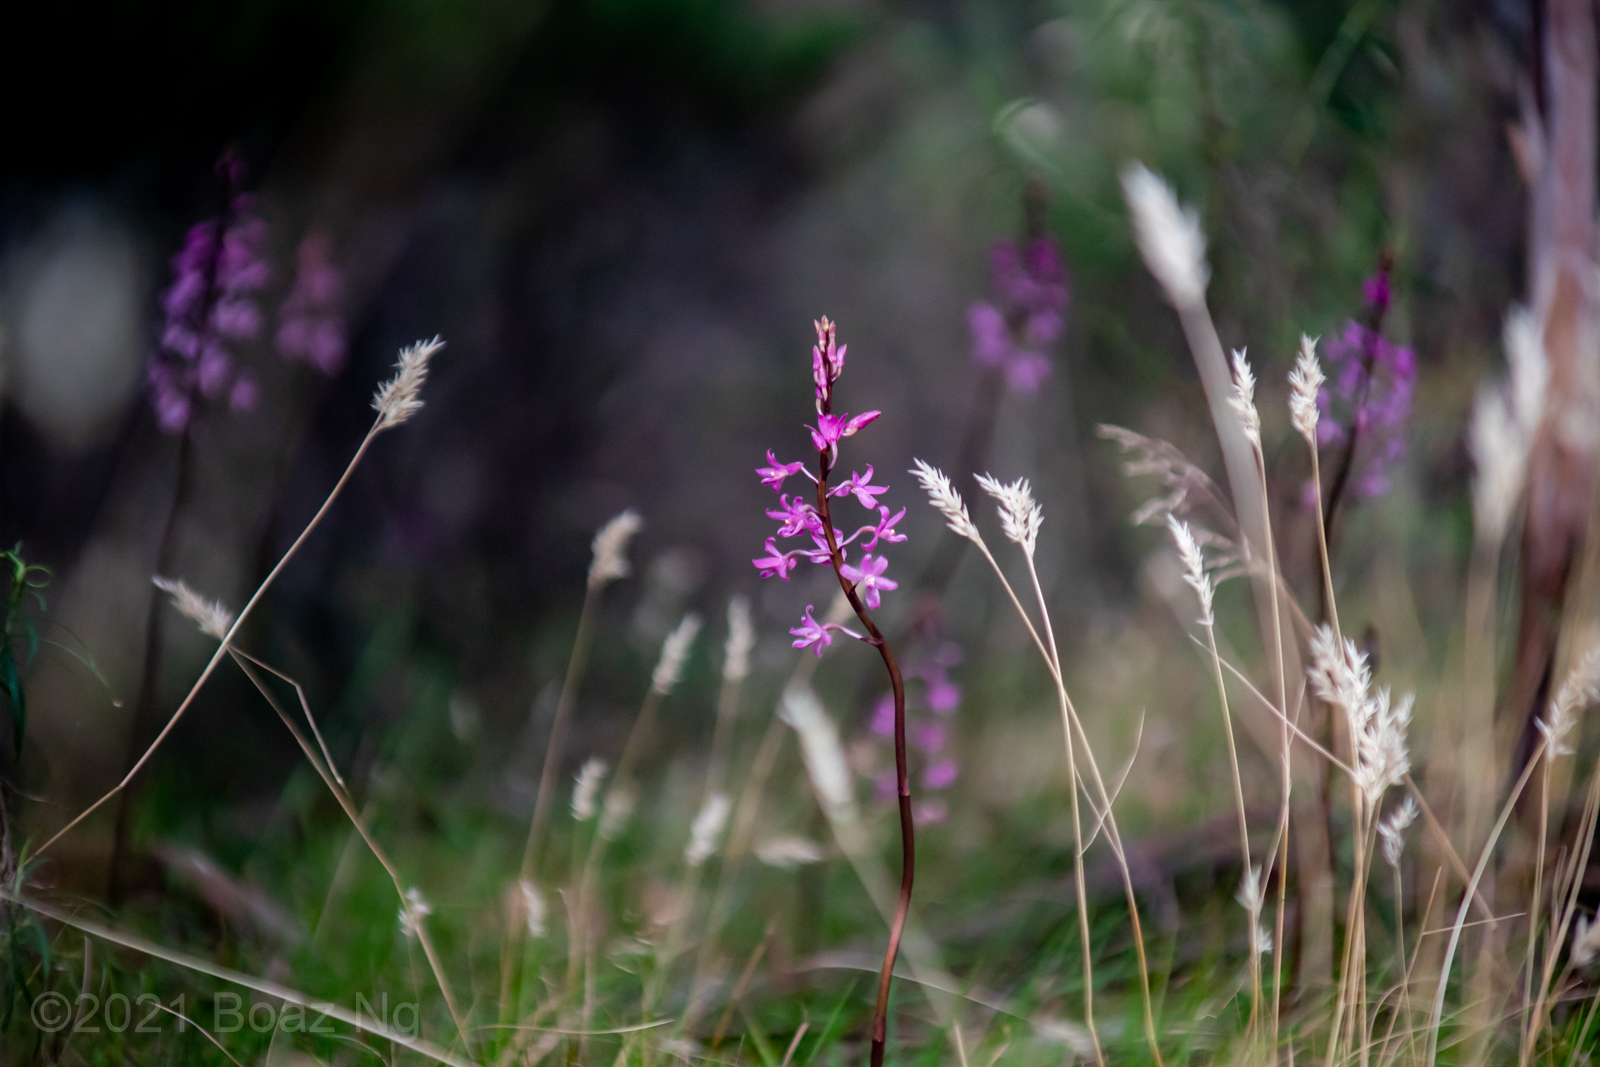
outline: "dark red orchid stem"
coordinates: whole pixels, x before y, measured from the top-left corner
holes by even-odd
[[[870,1067],[882,1067],[885,1058],[888,1003],[894,966],[909,910],[914,878],[915,845],[907,760],[904,682],[896,657],[856,593],[856,586],[842,574],[843,560],[829,511],[828,479],[832,458],[830,448],[819,449],[818,511],[829,549],[832,565],[841,587],[857,617],[882,657],[891,681],[894,701],[894,740],[897,790],[902,844],[902,872],[899,895],[880,974],[873,1018],[870,1059]],[[831,383],[823,398],[822,415],[831,414]]]

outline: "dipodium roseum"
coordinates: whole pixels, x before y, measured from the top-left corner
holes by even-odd
[[[825,317],[815,324],[818,339],[813,351],[813,374],[817,422],[805,427],[818,454],[818,474],[813,474],[803,461],[781,462],[772,450],[767,450],[767,466],[756,468],[760,480],[778,495],[778,508],[768,508],[765,514],[779,523],[776,534],[765,541],[765,555],[752,560],[763,578],[776,576],[787,582],[801,560],[833,566],[843,585],[867,610],[880,607],[882,592],[898,589],[898,582],[885,575],[889,561],[879,552],[881,542],[896,543],[907,539],[896,528],[906,509],[893,512],[878,500],[890,487],[873,483],[875,471],[871,463],[831,488],[826,482],[837,460],[840,442],[858,433],[882,414],[876,409],[857,415],[832,414],[833,388],[844,369],[847,346],[837,343],[835,325]],[[836,631],[861,636],[834,623],[817,623],[809,608],[800,626],[791,630],[796,648],[813,648],[819,656]],[[831,514],[830,501],[848,499],[877,516],[860,524],[847,536],[843,535]],[[810,503],[804,493],[789,494],[782,492],[788,479],[800,475],[817,487],[817,503]],[[804,538],[811,545],[788,549],[778,546],[779,539]],[[854,544],[863,551],[858,561],[851,561],[848,554]]]
[[[776,576],[786,582],[801,560],[829,565],[861,625],[862,633],[836,622],[816,620],[814,605],[807,605],[799,626],[791,629],[794,647],[814,650],[818,657],[839,633],[876,647],[891,681],[892,725],[896,754],[895,784],[902,832],[903,864],[899,899],[880,975],[871,1035],[871,1064],[881,1067],[885,1054],[887,1005],[894,964],[909,905],[914,872],[913,817],[907,759],[904,681],[896,658],[868,612],[879,608],[883,592],[896,590],[898,582],[886,576],[888,561],[882,554],[882,545],[907,539],[895,529],[906,510],[893,513],[879,501],[889,486],[872,484],[876,473],[870,464],[830,488],[829,477],[838,461],[840,442],[857,434],[881,415],[876,409],[855,415],[834,413],[834,390],[845,366],[847,347],[837,343],[835,325],[825,317],[815,323],[817,339],[812,354],[816,422],[806,427],[818,457],[815,474],[801,461],[784,463],[769,449],[766,466],[755,469],[759,479],[778,495],[778,507],[766,513],[779,524],[775,534],[765,540],[765,554],[752,560],[763,578]],[[846,537],[834,519],[833,502],[848,499],[868,512],[868,518]],[[814,504],[803,494],[784,494],[785,482],[800,475],[814,485]],[[778,541],[804,537],[811,547],[781,548]],[[953,764],[932,776],[947,785],[954,776]],[[857,542],[862,555],[854,562],[848,558],[850,547]]]

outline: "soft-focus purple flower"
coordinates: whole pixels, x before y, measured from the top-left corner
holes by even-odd
[[[254,380],[246,376],[241,376],[234,384],[230,394],[229,405],[233,410],[246,411],[254,410],[259,397],[259,390]]]
[[[926,788],[936,790],[946,788],[955,781],[959,773],[959,763],[950,757],[934,763],[924,772],[923,782]]]
[[[1380,272],[1367,280],[1363,284],[1363,295],[1368,305],[1381,314],[1387,311],[1391,304],[1392,294],[1389,272],[1381,269]]]
[[[963,659],[960,645],[942,640],[930,651],[903,661],[906,680],[922,680],[922,687],[907,686],[907,737],[910,748],[916,752],[923,788],[927,790],[941,790],[952,784],[958,776],[959,764],[947,751],[950,739],[947,720],[960,702],[960,688],[948,679],[947,669]],[[892,693],[884,693],[873,707],[870,723],[870,733],[887,739],[894,733],[894,702]],[[893,771],[886,774],[888,785],[879,795],[886,802],[894,800]],[[935,629],[929,636],[937,642],[937,625]]]
[[[935,721],[921,724],[913,731],[911,740],[914,747],[925,753],[938,753],[943,749],[945,742],[945,729],[942,723]]]
[[[914,806],[914,818],[917,825],[922,826],[936,825],[945,821],[948,817],[949,810],[948,805],[944,800],[938,798],[917,802]]]
[[[1012,240],[996,241],[990,250],[991,300],[973,303],[967,314],[974,360],[982,366],[1002,368],[1008,387],[1017,392],[1036,392],[1052,367],[1044,349],[1059,339],[1064,330],[1068,291],[1058,247],[1051,238],[1037,238],[1020,247]]]
[[[224,234],[221,255],[218,266],[218,281],[225,294],[230,295],[258,290],[266,285],[270,277],[270,271],[262,253],[268,234],[266,223],[250,214],[251,200],[242,196],[235,200],[235,221]]]
[[[198,398],[216,399],[226,395],[233,409],[245,410],[254,404],[256,394],[253,382],[237,389],[232,356],[225,342],[251,339],[259,334],[262,319],[255,295],[271,276],[262,252],[268,235],[265,222],[253,216],[250,197],[234,196],[227,217],[209,220],[191,227],[179,252],[172,259],[172,281],[160,300],[165,319],[157,350],[151,354],[147,378],[158,424],[166,433],[180,433],[189,425]],[[240,169],[236,156],[228,155],[218,165],[218,174],[230,182]]]
[[[775,492],[780,492],[783,484],[787,477],[803,470],[805,465],[803,461],[786,464],[779,463],[772,450],[768,449],[767,454],[769,466],[764,468],[757,468],[757,472],[761,479],[762,483],[771,486]]]
[[[794,558],[778,549],[775,542],[775,538],[769,537],[764,546],[769,554],[765,557],[757,558],[751,562],[760,570],[760,576],[766,578],[775,574],[785,581],[788,581],[788,574],[796,565]]]
[[[189,392],[175,382],[169,368],[157,364],[150,367],[148,377],[152,403],[160,427],[165,433],[174,434],[181,432],[187,425],[191,414],[192,402]]]
[[[254,301],[235,297],[219,300],[213,318],[217,333],[230,338],[247,340],[253,338],[259,333],[261,320],[259,311]]]
[[[339,307],[344,287],[343,275],[332,261],[331,243],[323,233],[313,231],[303,239],[299,248],[296,280],[279,313],[278,349],[287,358],[306,362],[330,378],[342,368],[347,352],[345,325]]]
[[[885,693],[874,706],[870,726],[871,732],[879,736],[886,737],[892,736],[894,729],[895,707],[893,693]]]
[[[973,343],[973,357],[980,364],[986,366],[1000,366],[1004,364],[1012,349],[1009,331],[1004,316],[996,307],[986,302],[977,302],[968,311],[968,321]]]
[[[1050,373],[1051,364],[1048,358],[1035,352],[1018,349],[1005,366],[1005,375],[1008,386],[1016,392],[1035,392]]]
[[[853,582],[868,608],[875,609],[879,607],[881,598],[880,590],[891,591],[898,588],[898,583],[882,576],[888,564],[885,557],[874,557],[869,553],[864,553],[858,566],[846,564],[840,572],[847,581]]]
[[[214,398],[220,394],[227,383],[231,370],[231,360],[227,351],[217,341],[206,345],[199,356],[197,380],[200,392],[208,398]]]
[[[959,706],[961,698],[961,688],[943,676],[929,682],[927,686],[927,702],[930,709],[941,714],[947,714],[954,711]]]
[[[869,484],[874,474],[872,465],[868,464],[865,478],[853,470],[851,478],[842,482],[830,492],[830,496],[841,497],[853,494],[863,507],[873,509],[879,506],[877,497],[888,490],[888,486],[874,486]]]
[[[1412,404],[1417,372],[1414,350],[1396,345],[1371,329],[1351,320],[1341,334],[1331,339],[1324,348],[1328,382],[1316,397],[1319,410],[1317,430],[1319,446],[1346,443],[1352,427],[1357,437],[1358,456],[1362,466],[1353,484],[1356,491],[1367,498],[1382,495],[1391,486],[1386,469],[1403,458],[1405,450],[1405,425]]]

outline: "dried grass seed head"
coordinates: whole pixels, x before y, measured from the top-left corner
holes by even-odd
[[[572,812],[576,821],[585,822],[593,818],[596,813],[596,803],[600,786],[609,768],[605,760],[592,756],[584,764],[577,779],[572,802]]]
[[[1549,362],[1538,323],[1531,310],[1519,307],[1512,310],[1505,325],[1503,342],[1507,352],[1511,409],[1519,426],[1530,440],[1542,417],[1546,401],[1550,372]]]
[[[1292,424],[1315,452],[1317,446],[1317,426],[1319,415],[1317,398],[1325,381],[1316,352],[1317,339],[1302,334],[1300,351],[1296,364],[1289,377],[1290,391],[1289,404]]]
[[[1188,525],[1169,513],[1167,517],[1167,523],[1185,569],[1184,581],[1194,589],[1200,601],[1202,612],[1200,623],[1208,628],[1214,625],[1214,613],[1213,609],[1214,591],[1212,581],[1206,570],[1202,549]]]
[[[1415,820],[1420,812],[1414,797],[1407,795],[1402,803],[1394,809],[1389,816],[1379,822],[1378,828],[1384,859],[1391,868],[1398,868],[1405,842],[1404,833]]]
[[[693,642],[701,627],[701,621],[697,615],[691,613],[684,616],[680,623],[665,639],[660,658],[652,675],[652,689],[662,695],[668,694],[681,678],[683,666]]]
[[[1042,523],[1042,510],[1034,500],[1027,479],[1019,478],[1008,484],[1000,482],[991,475],[976,476],[977,483],[1000,503],[999,510],[1003,531],[1008,539],[1022,546],[1030,558],[1034,555],[1038,536]]]
[[[634,810],[636,799],[633,789],[625,784],[614,784],[607,795],[601,815],[597,833],[601,839],[609,841],[614,840],[620,836]]]
[[[1526,308],[1515,308],[1508,316],[1503,334],[1509,370],[1507,381],[1499,386],[1483,385],[1478,391],[1468,443],[1478,473],[1473,485],[1474,518],[1480,537],[1497,541],[1506,531],[1524,483],[1528,459],[1544,410],[1550,370],[1538,323]]]
[[[944,473],[919,459],[914,459],[914,468],[910,471],[928,495],[930,504],[944,516],[951,531],[979,545],[983,544],[981,536],[970,518],[965,504]]]
[[[1239,416],[1244,432],[1251,443],[1259,451],[1261,447],[1260,424],[1259,415],[1254,401],[1255,381],[1245,350],[1235,350],[1232,354],[1234,396],[1230,400],[1230,405]]]
[[[690,841],[685,853],[685,859],[688,866],[699,867],[716,852],[722,834],[726,826],[730,810],[730,803],[727,795],[719,792],[711,795],[706,801],[692,824]]]
[[[609,520],[596,534],[592,543],[593,558],[588,576],[588,584],[591,589],[600,587],[613,580],[631,575],[631,567],[626,556],[626,551],[629,541],[642,527],[642,518],[630,507]]]
[[[1205,242],[1196,211],[1181,206],[1165,180],[1149,171],[1142,163],[1133,162],[1122,171],[1121,182],[1130,211],[1135,239],[1148,269],[1162,287],[1171,303],[1180,309],[1203,305],[1209,270],[1205,257]]]
[[[374,396],[372,407],[379,413],[378,430],[386,430],[399,425],[411,418],[422,406],[420,392],[427,376],[429,360],[445,344],[439,336],[427,341],[418,341],[401,351],[397,360],[395,376],[379,387]]]
[[[1242,877],[1240,887],[1236,894],[1235,899],[1250,915],[1253,922],[1258,919],[1265,905],[1266,895],[1265,879],[1260,865],[1252,865]]]
[[[815,790],[827,816],[833,823],[853,823],[858,818],[850,768],[840,741],[836,724],[829,718],[820,701],[809,688],[797,687],[784,691],[778,717],[796,730],[800,740],[803,759]]]
[[[1352,714],[1349,709],[1355,708],[1367,699],[1371,679],[1367,658],[1350,639],[1338,640],[1329,624],[1321,624],[1313,632],[1310,639],[1310,664],[1308,675],[1317,695],[1343,712],[1347,718]]]
[[[730,599],[728,614],[728,634],[725,646],[723,677],[726,682],[738,682],[747,677],[750,669],[750,656],[755,638],[749,602],[743,595],[736,595]]]
[[[1366,658],[1350,639],[1340,641],[1326,624],[1314,630],[1310,643],[1311,663],[1307,674],[1318,696],[1333,706],[1344,717],[1355,747],[1353,775],[1370,811],[1375,811],[1384,793],[1402,779],[1410,770],[1408,736],[1414,698],[1410,695],[1392,702],[1387,688],[1371,693],[1370,669]]]
[[[419,888],[411,887],[407,891],[398,915],[400,926],[407,937],[416,937],[420,935],[425,917],[432,913],[432,907],[425,899]]]
[[[218,601],[207,601],[186,584],[182,579],[171,579],[160,576],[153,576],[152,581],[156,587],[169,594],[172,604],[178,611],[197,625],[201,632],[220,641],[225,639],[234,622],[234,615]]]
[[[1469,430],[1468,448],[1473,458],[1477,473],[1472,485],[1475,528],[1481,540],[1496,540],[1504,534],[1521,490],[1527,457],[1519,430],[1500,390],[1484,385],[1479,389]]]
[[[791,870],[799,866],[819,862],[826,856],[823,848],[815,842],[798,836],[782,836],[761,841],[755,848],[756,857],[766,865],[785,870]]]
[[[527,879],[520,879],[518,883],[522,913],[525,920],[528,936],[534,939],[543,938],[546,933],[546,909],[544,900],[535,883]]]
[[[1152,498],[1134,512],[1129,520],[1135,525],[1163,524],[1169,515],[1184,516],[1203,510],[1220,526],[1237,530],[1237,524],[1219,489],[1209,476],[1169,442],[1144,436],[1120,426],[1102,424],[1097,427],[1098,436],[1115,442],[1125,454],[1124,474],[1129,477],[1155,474],[1169,491],[1166,496]],[[1217,583],[1242,571],[1242,565],[1248,554],[1232,540],[1197,525],[1193,530],[1197,542],[1211,550],[1214,579]]]
[[[1381,688],[1371,698],[1361,703],[1348,723],[1355,749],[1355,782],[1365,798],[1368,812],[1376,811],[1388,789],[1400,783],[1410,769],[1408,736],[1414,700],[1411,694],[1392,702],[1389,689]]]
[[[1569,670],[1550,705],[1547,720],[1536,720],[1535,725],[1546,738],[1549,756],[1572,755],[1574,750],[1566,739],[1577,724],[1577,714],[1600,699],[1600,645],[1592,645]]]
[[[1587,970],[1592,970],[1597,957],[1600,957],[1600,922],[1595,922],[1581,914],[1576,920],[1570,954],[1570,959],[1575,966]]]

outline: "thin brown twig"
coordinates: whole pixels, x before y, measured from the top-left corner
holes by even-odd
[[[593,630],[593,618],[599,590],[604,585],[591,580],[587,586],[572,649],[553,718],[521,866],[521,877],[526,880],[533,880],[553,792],[556,773],[560,765],[566,727],[576,697],[577,687],[585,668]]]
[[[202,673],[164,727],[119,783],[54,834],[34,854],[41,855],[94,812],[125,789],[174,729],[179,720],[192,704],[200,689],[214,672],[241,626],[283,569],[317,527],[349,480],[353,472],[374,440],[384,427],[384,416],[380,415],[361,442],[350,462],[317,512],[251,596],[237,616]]]
[[[307,758],[332,793],[375,857],[389,875],[404,909],[409,903],[406,888],[396,867],[368,830],[331,762],[324,766],[307,740],[252,666],[260,666],[293,685],[300,698],[308,720],[313,721],[302,687],[293,679],[242,650],[230,647],[229,652],[245,674],[283,721]],[[417,915],[413,927],[462,1040],[467,1041],[465,1021],[425,925]]]

